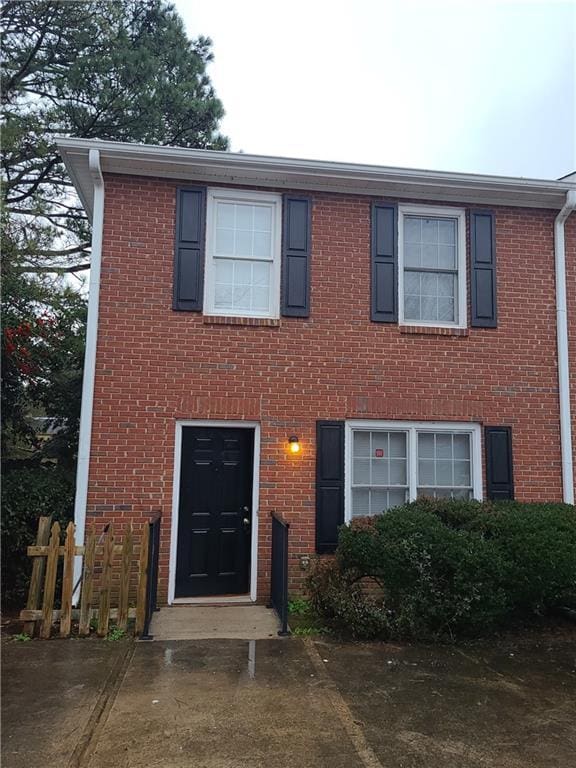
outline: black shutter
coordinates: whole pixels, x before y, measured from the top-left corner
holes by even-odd
[[[285,195],[283,202],[283,242],[282,265],[282,316],[308,317],[310,313],[310,268],[311,246],[311,198]]]
[[[371,250],[371,320],[377,322],[398,322],[397,297],[397,209],[394,205],[375,203],[372,207]]]
[[[338,538],[338,529],[344,522],[344,422],[336,421],[317,421],[316,461],[316,551],[320,554],[333,553],[336,549]]]
[[[512,432],[510,427],[492,427],[486,426],[484,432],[485,440],[487,497],[494,500],[509,499],[514,499],[512,451]]]
[[[174,270],[173,309],[189,311],[202,311],[203,297],[206,200],[206,192],[205,188],[194,187],[177,190],[176,235]]]
[[[476,327],[497,327],[496,287],[496,258],[495,235],[495,218],[492,212],[480,210],[471,210],[470,216],[471,268],[471,326]]]

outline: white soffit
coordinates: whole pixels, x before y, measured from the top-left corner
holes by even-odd
[[[225,152],[111,142],[86,139],[58,138],[56,142],[71,178],[90,217],[93,205],[93,188],[88,166],[89,149],[99,149],[103,173],[176,179],[180,181],[243,185],[318,192],[333,192],[421,200],[560,209],[565,201],[567,190],[576,188],[576,183],[570,178],[554,181],[442,172],[354,164],[269,157]]]

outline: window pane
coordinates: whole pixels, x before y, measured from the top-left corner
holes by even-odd
[[[358,489],[356,488],[352,490],[352,517],[369,515],[369,491],[365,489]]]
[[[430,433],[420,433],[418,436],[418,454],[419,458],[434,458],[434,434]]]
[[[262,232],[271,232],[272,224],[272,209],[268,206],[254,206],[254,230]]]
[[[437,320],[443,322],[455,322],[455,303],[453,299],[449,298],[438,298],[438,313]]]
[[[372,456],[378,456],[375,451],[382,451],[382,457],[388,457],[388,432],[372,432]]]
[[[252,263],[250,262],[236,261],[238,262],[234,262],[234,269],[235,283],[238,285],[250,285],[252,282]]]
[[[359,459],[354,459],[353,482],[355,484],[370,485],[370,460],[367,458],[361,458]]]
[[[232,286],[223,284],[216,284],[215,289],[215,307],[219,309],[229,308],[232,304]]]
[[[372,476],[371,485],[389,485],[389,478],[388,459],[372,459]]]
[[[448,274],[438,274],[437,278],[438,294],[439,297],[445,297],[454,298],[455,294],[456,278],[454,275]]]
[[[456,247],[448,245],[440,245],[438,251],[438,267],[442,269],[456,269]]]
[[[233,308],[240,310],[247,310],[251,309],[251,294],[250,287],[245,285],[236,285],[233,288]]]
[[[404,489],[389,489],[389,508],[402,505],[406,503],[407,497],[407,491]]]
[[[271,232],[254,232],[253,239],[253,251],[252,255],[258,257],[267,258],[271,256]]]
[[[215,277],[216,283],[226,284],[231,286],[233,282],[234,270],[234,261],[226,259],[215,259]]]
[[[390,485],[405,485],[407,481],[406,474],[406,459],[390,459]]]
[[[462,461],[458,460],[454,462],[454,486],[471,486],[470,469],[470,465],[469,461]]]
[[[404,250],[404,258],[405,266],[417,267],[421,266],[421,245],[419,244],[405,243]]]
[[[421,219],[416,217],[406,216],[404,220],[404,239],[406,243],[421,243],[422,240],[421,235]]]
[[[435,435],[436,443],[436,458],[452,458],[452,434],[445,434],[439,433]]]
[[[439,242],[445,244],[450,244],[455,245],[456,241],[456,228],[457,222],[453,219],[441,219],[439,222]]]
[[[407,435],[404,433],[390,433],[390,457],[406,457],[406,449]]]
[[[404,275],[404,290],[406,295],[412,295],[419,296],[421,293],[421,273],[411,271],[407,271]]]
[[[434,485],[435,481],[434,468],[435,465],[433,460],[420,459],[419,462],[419,483],[423,485]]]
[[[446,460],[438,460],[436,463],[436,484],[444,486],[453,486],[453,474],[452,470],[453,466],[452,461]]]
[[[454,441],[454,454],[455,458],[460,459],[470,459],[470,439],[468,435],[460,435],[456,434],[453,439]]]
[[[253,274],[252,272],[253,285],[255,286],[268,288],[269,280],[270,269],[270,265],[266,263],[260,262],[253,262]]]
[[[235,225],[238,229],[251,231],[253,228],[253,212],[254,206],[247,204],[236,204],[236,220]]]
[[[235,208],[234,204],[226,203],[218,203],[216,210],[216,224],[217,228],[226,228],[233,229],[235,225]]]
[[[421,291],[423,296],[433,297],[437,297],[438,287],[438,276],[435,274],[423,273],[421,276]]]
[[[264,288],[260,287],[253,287],[252,292],[252,308],[256,311],[260,311],[265,312],[269,311],[269,291],[267,287]]]
[[[216,229],[215,251],[216,255],[234,255],[234,231],[231,229]]]
[[[438,268],[438,246],[435,244],[425,244],[422,248],[422,266],[428,268]]]
[[[372,490],[370,494],[370,511],[371,515],[380,514],[388,509],[388,490]]]
[[[439,223],[437,219],[425,218],[422,221],[422,243],[438,243],[438,225]]]
[[[362,431],[355,431],[354,434],[353,451],[353,455],[357,457],[363,456],[368,457],[370,454],[370,433]]]
[[[423,295],[421,301],[421,315],[420,319],[429,322],[437,320],[437,298]]]
[[[236,230],[235,237],[235,256],[252,256],[252,232],[245,230]]]
[[[406,320],[420,320],[420,300],[418,297],[406,296],[405,303],[404,316]]]

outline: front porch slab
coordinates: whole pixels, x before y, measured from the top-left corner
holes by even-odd
[[[280,626],[275,611],[260,605],[216,605],[208,606],[202,605],[186,606],[178,605],[163,608],[152,617],[150,632],[154,640],[193,640],[226,639],[254,640],[276,638]]]

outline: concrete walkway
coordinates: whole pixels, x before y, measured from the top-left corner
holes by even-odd
[[[277,637],[279,625],[275,611],[260,605],[182,606],[178,605],[162,609],[153,615],[150,631],[155,640],[197,640],[220,639],[259,640]]]
[[[44,768],[189,768],[427,768],[570,768],[576,754],[576,636],[563,635],[453,647],[377,644],[346,644],[298,639],[129,642],[107,643],[95,639],[4,644],[2,768],[22,768],[40,764]]]

